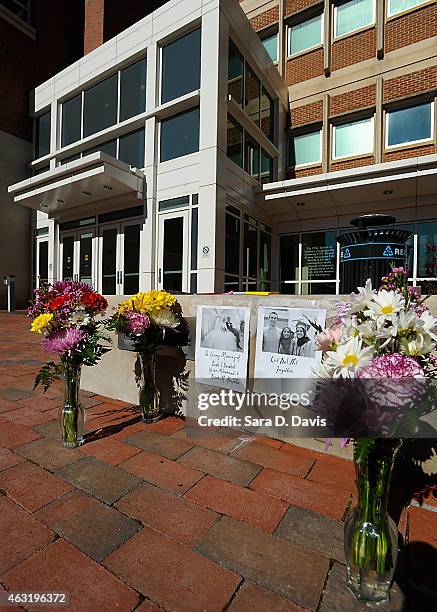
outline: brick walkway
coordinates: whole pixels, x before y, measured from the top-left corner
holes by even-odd
[[[191,611],[228,609],[232,612],[317,610],[342,612],[362,609],[345,590],[342,547],[343,519],[354,491],[352,463],[270,439],[247,439],[232,430],[218,429],[199,431],[195,424],[171,417],[149,427],[138,422],[137,413],[126,403],[83,392],[87,415],[88,442],[78,450],[64,450],[57,441],[57,412],[62,396],[61,384],[54,385],[44,397],[40,391],[32,392],[35,371],[47,357],[39,348],[39,338],[27,331],[29,321],[22,315],[0,315],[0,592],[67,592],[74,611],[144,611],[170,610]],[[427,499],[425,507],[392,508],[405,544],[399,563],[399,579],[386,610],[436,610],[437,504]],[[394,493],[405,490],[404,477],[393,484]]]

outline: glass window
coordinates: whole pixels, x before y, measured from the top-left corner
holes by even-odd
[[[225,216],[225,273],[235,275],[239,276],[240,271],[240,219],[228,213]],[[238,277],[236,280],[238,286]]]
[[[255,279],[257,278],[257,233],[258,233],[256,225],[255,225],[246,221],[244,223],[244,236],[243,259],[243,276]]]
[[[50,153],[51,113],[49,111],[36,118],[36,135],[35,152],[36,158],[42,157]]]
[[[295,165],[296,166],[321,162],[321,137],[322,131],[319,130],[296,136],[290,140],[290,156],[289,158],[291,166]]]
[[[274,103],[272,99],[263,86],[261,96],[261,122],[260,126],[263,133],[273,142],[275,141],[274,134]]]
[[[119,140],[119,153],[118,158],[136,168],[144,168],[145,133],[143,128],[120,137]]]
[[[146,57],[121,71],[120,77],[121,81],[120,86],[120,121],[121,121],[139,114],[145,111],[146,81]]]
[[[336,276],[337,244],[335,238],[337,232],[320,232],[316,233],[302,234],[302,281],[307,280],[335,280]],[[320,292],[315,284],[312,291],[316,287],[315,292]]]
[[[259,178],[260,164],[260,146],[252,139],[245,133],[245,146],[244,163],[244,167],[245,171],[257,179]]]
[[[117,122],[117,100],[118,78],[116,74],[84,91],[84,137],[88,136],[109,127]]]
[[[31,21],[31,15],[30,0],[1,0],[0,4],[5,7],[14,14],[25,22],[30,23]]]
[[[278,32],[270,35],[262,39],[261,41],[265,49],[273,62],[278,62]]]
[[[245,108],[246,112],[255,124],[259,126],[260,110],[260,81],[246,63],[245,95]]]
[[[299,277],[299,235],[282,235],[280,238],[280,275],[281,281],[296,281]]]
[[[82,155],[85,156],[89,154],[94,153],[100,151],[107,154],[113,156],[111,157],[116,157],[116,152],[117,144],[115,138],[114,140],[108,141],[96,146],[83,151]]]
[[[259,252],[259,290],[264,291],[269,290],[271,277],[271,233],[263,226],[260,231]]]
[[[243,74],[244,64],[243,59],[233,43],[229,40],[228,70],[228,93],[238,105],[242,106],[243,100]]]
[[[391,16],[407,10],[415,7],[427,1],[425,0],[388,0],[388,15]]]
[[[387,146],[394,146],[405,143],[415,142],[432,138],[432,125],[433,103],[429,102],[410,107],[387,112]]]
[[[430,278],[437,277],[437,222],[431,222],[427,223],[418,223],[418,263],[417,274],[419,278]]]
[[[200,28],[188,34],[167,45],[162,48],[162,82],[161,103],[165,103],[200,88],[201,43],[201,32]]]
[[[333,131],[334,135],[333,144],[333,158],[359,155],[373,152],[373,118],[369,118],[361,120],[334,126]]]
[[[227,156],[234,162],[241,167],[243,167],[243,128],[228,115],[227,130]]]
[[[193,153],[199,150],[199,129],[200,115],[199,108],[194,109],[163,120],[161,124],[161,152],[160,161],[162,162]]]
[[[62,104],[62,117],[61,140],[61,146],[63,147],[77,141],[81,138],[81,119],[82,99],[82,95],[79,94]]]
[[[265,150],[261,148],[261,158],[260,177],[261,183],[273,182],[273,159]]]
[[[346,2],[341,4],[335,5],[334,11],[335,29],[335,36],[338,37],[366,26],[374,23],[374,8],[375,0],[349,0]]]
[[[322,43],[323,37],[323,18],[321,14],[303,22],[290,26],[288,30],[288,43],[289,55],[293,55],[299,53],[316,46]]]
[[[124,286],[123,290],[125,295],[132,295],[138,292],[139,288],[139,267],[140,237],[141,227],[138,223],[134,225],[127,225],[124,229],[124,243],[123,274]]]

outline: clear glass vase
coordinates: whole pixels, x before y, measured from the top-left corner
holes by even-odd
[[[81,370],[82,364],[73,362],[72,360],[66,359],[62,361],[64,385],[64,401],[59,414],[61,442],[65,448],[75,448],[84,443],[84,409],[79,400]]]
[[[387,508],[392,470],[396,454],[401,444],[400,440],[381,440],[370,441],[367,453],[361,457],[358,451],[360,441],[356,441],[354,457],[355,461],[356,483],[358,491],[358,503],[349,513],[346,519],[344,529],[344,545],[347,570],[347,586],[358,600],[370,606],[382,604],[389,600],[391,587],[396,567],[398,548],[398,532],[395,522],[388,516]]]
[[[141,376],[139,382],[139,404],[142,421],[146,423],[151,423],[156,422],[161,418],[160,405],[160,394],[156,384],[156,362],[154,353],[150,353],[140,352],[139,356],[141,364]]]

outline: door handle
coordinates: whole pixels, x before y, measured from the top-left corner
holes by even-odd
[[[161,268],[159,268],[158,273],[158,283],[161,283],[161,272],[162,272]]]

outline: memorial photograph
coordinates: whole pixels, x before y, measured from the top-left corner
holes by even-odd
[[[298,309],[264,309],[262,341],[262,350],[263,352],[314,358],[315,356],[315,349],[314,342],[315,330],[311,323],[318,323],[318,315],[319,311],[314,311],[316,314],[307,315],[306,312]],[[313,315],[313,320],[309,317]]]
[[[204,308],[202,314],[201,337],[200,344],[202,348],[206,348],[220,350],[225,350],[243,352],[245,329],[245,309]]]

